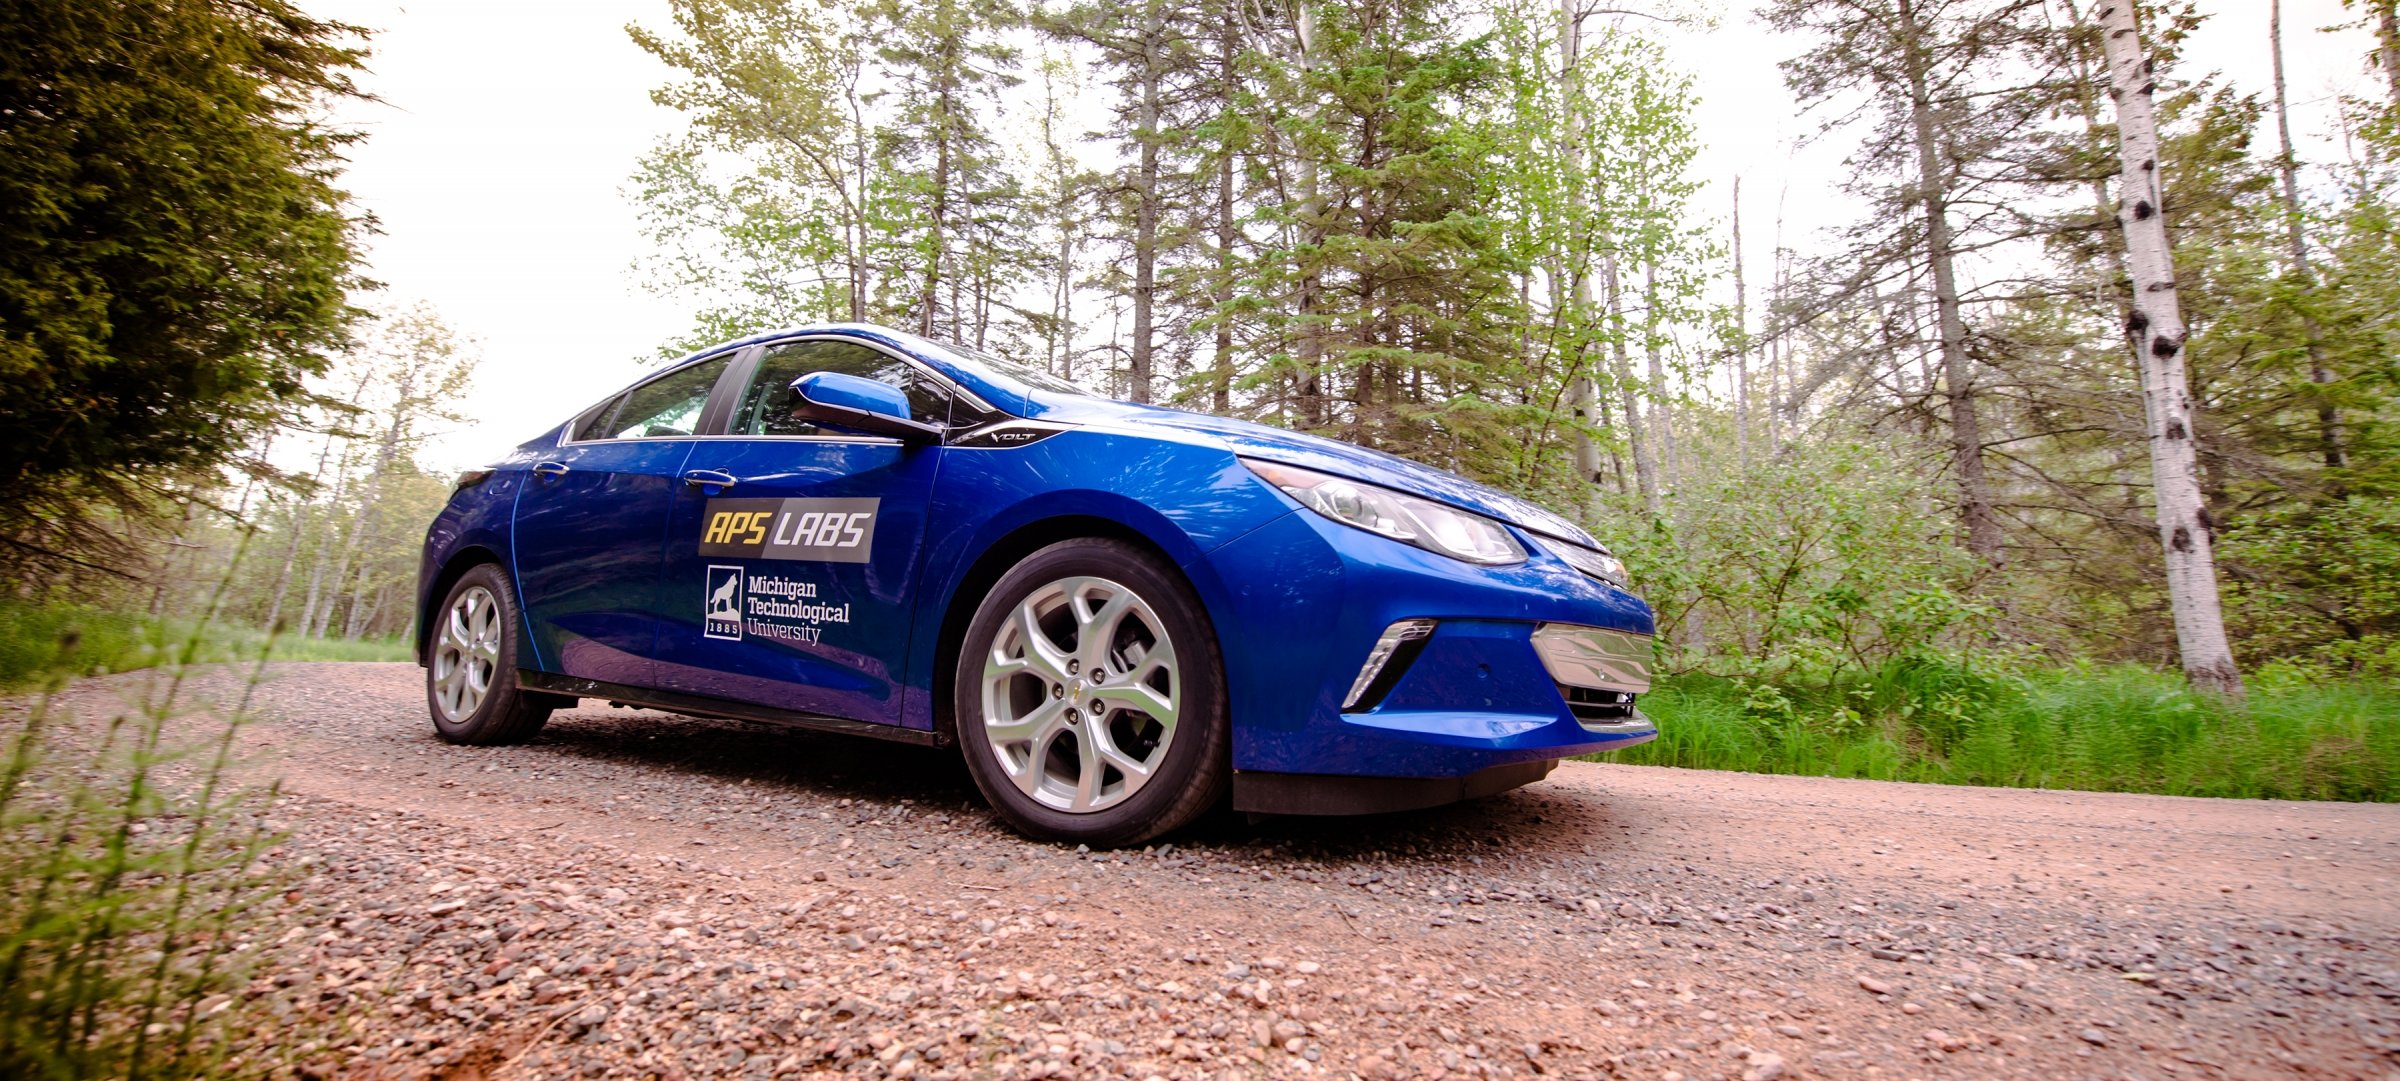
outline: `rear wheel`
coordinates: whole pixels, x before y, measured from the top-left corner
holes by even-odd
[[[538,732],[560,700],[558,696],[524,690],[517,683],[517,634],[521,623],[506,576],[493,564],[474,566],[455,583],[434,616],[427,666],[428,703],[438,736],[448,742],[471,745],[495,745],[521,742]]]
[[[1042,548],[1004,575],[985,597],[965,635],[954,680],[954,708],[960,742],[977,785],[1001,815],[1029,835],[1101,845],[1132,845],[1182,826],[1219,800],[1229,772],[1223,678],[1215,637],[1197,597],[1168,564],[1145,550],[1118,540],[1081,537]]]

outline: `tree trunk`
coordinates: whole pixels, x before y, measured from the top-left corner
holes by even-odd
[[[1234,209],[1234,143],[1227,137],[1219,148],[1215,220],[1218,272],[1213,292],[1214,320],[1212,350],[1212,410],[1221,415],[1231,413],[1230,387],[1234,374],[1232,313],[1236,232]],[[1235,63],[1238,52],[1237,25],[1231,4],[1227,3],[1218,43],[1219,91],[1228,110],[1235,98]]]
[[[1750,343],[1747,330],[1747,310],[1741,223],[1741,177],[1737,174],[1733,181],[1732,240],[1733,279],[1736,304],[1736,335],[1733,353],[1733,396],[1736,445],[1740,463],[1746,472],[1750,461],[1748,384]]]
[[[869,196],[868,146],[870,131],[865,118],[865,104],[858,90],[858,74],[854,69],[845,90],[852,118],[853,158],[852,163],[855,187],[860,204],[856,222],[856,249],[859,255],[853,267],[852,319],[859,322],[867,319],[867,302],[871,287],[869,264],[869,223],[865,207]]]
[[[1671,488],[1676,469],[1676,447],[1672,426],[1671,410],[1668,402],[1666,373],[1663,365],[1662,342],[1657,311],[1656,262],[1646,260],[1644,267],[1644,327],[1651,428],[1657,456],[1660,488]]]
[[[1325,234],[1319,188],[1319,169],[1312,150],[1301,140],[1295,140],[1293,148],[1301,176],[1301,200],[1298,208],[1303,264],[1297,299],[1301,413],[1308,427],[1321,427],[1327,422],[1321,371],[1324,354],[1323,331],[1318,307],[1322,283],[1321,261]],[[1314,74],[1316,26],[1313,6],[1305,2],[1298,5],[1295,28],[1300,65],[1305,78]],[[1313,87],[1303,89],[1307,127],[1313,129],[1320,113]]]
[[[2122,161],[2119,214],[2134,291],[2134,315],[2127,327],[2141,361],[2159,532],[2165,557],[2170,599],[2184,672],[2196,688],[2237,700],[2243,695],[2242,679],[2231,654],[2221,614],[2213,560],[2213,541],[2196,476],[2197,447],[2184,356],[2185,335],[2162,208],[2152,66],[2145,57],[2131,0],[2102,0],[2096,12],[2110,63]]]
[[[2400,12],[2396,12],[2397,0],[2364,0],[2374,15],[2377,46],[2376,56],[2378,65],[2387,82],[2387,90],[2391,104],[2400,108]]]
[[[1956,461],[1960,517],[1968,549],[1991,564],[2001,561],[2001,532],[1990,502],[1983,461],[1983,446],[1976,407],[1975,371],[1968,350],[1956,279],[1953,232],[1948,216],[1948,175],[1942,159],[1929,81],[1932,61],[1922,39],[1926,31],[1916,16],[1913,0],[1897,0],[1903,44],[1901,62],[1909,87],[1920,196],[1926,219],[1926,252],[1934,287],[1938,334],[1949,408],[1953,451]]]
[[[1611,332],[1609,345],[1612,373],[1624,419],[1624,427],[1634,464],[1635,483],[1647,515],[1653,523],[1663,516],[1656,466],[1645,421],[1639,405],[1624,334],[1623,301],[1618,262],[1612,251],[1603,261],[1603,283]]]
[[[2281,0],[2270,0],[2270,49],[2275,111],[2280,153],[2278,159],[2283,207],[2286,219],[2289,268],[2304,293],[2313,293],[2314,281],[2307,250],[2304,221],[2297,186],[2297,163],[2290,132],[2281,33]],[[2334,380],[2325,362],[2322,335],[2313,313],[2303,310],[2300,316],[2310,362],[2310,380],[2317,388],[2318,437],[2321,460],[2328,469],[2342,469],[2346,459],[2341,417],[2335,405],[2322,389]]]
[[[288,592],[313,501],[298,501],[292,507],[290,526],[291,534],[285,557],[278,571],[276,583],[264,622],[264,629],[275,632]],[[329,424],[313,478],[322,478],[330,463],[336,436]]]
[[[1138,169],[1135,213],[1133,307],[1133,341],[1130,353],[1131,401],[1149,403],[1153,396],[1155,276],[1160,208],[1160,174],[1158,141],[1160,68],[1157,52],[1163,33],[1159,0],[1147,0],[1144,12],[1139,96],[1136,132]]]
[[[324,597],[322,615],[314,620],[316,638],[331,633],[331,623],[343,580],[348,577],[354,564],[359,570],[358,594],[354,594],[350,623],[355,625],[357,596],[364,591],[366,570],[360,554],[369,535],[378,531],[383,491],[419,402],[414,393],[424,358],[415,355],[402,358],[390,417],[378,441],[375,457],[364,485],[359,513],[347,536],[340,559]]]
[[[946,20],[942,23],[944,38],[935,75],[936,111],[935,162],[929,219],[929,250],[925,253],[922,274],[922,295],[919,332],[927,336],[934,335],[942,272],[947,240],[946,229],[951,182],[953,118],[957,104],[953,78],[959,59],[953,55],[956,44],[953,22]]]

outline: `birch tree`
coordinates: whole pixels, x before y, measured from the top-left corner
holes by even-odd
[[[2101,0],[2095,14],[2104,37],[2121,150],[2118,219],[2124,234],[2128,268],[2134,287],[2133,314],[2126,325],[2141,369],[2159,537],[2164,550],[2171,605],[2183,668],[2195,687],[2234,699],[2242,697],[2243,683],[2232,656],[2220,608],[2210,524],[2206,520],[2197,473],[2197,434],[2184,359],[2187,331],[2180,308],[2164,216],[2152,65],[2144,53],[2132,0]]]

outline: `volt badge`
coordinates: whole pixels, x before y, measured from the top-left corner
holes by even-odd
[[[744,571],[740,566],[709,565],[707,569],[704,608],[704,636],[713,639],[740,640],[743,636],[742,602]]]

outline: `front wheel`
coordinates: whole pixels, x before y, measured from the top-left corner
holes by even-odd
[[[559,701],[556,696],[523,690],[517,682],[517,636],[521,623],[506,576],[494,565],[482,563],[461,576],[432,615],[431,642],[428,651],[428,703],[437,734],[447,742],[471,745],[496,745],[522,742],[540,730]]]
[[[987,594],[965,634],[954,679],[954,714],[960,743],[979,789],[1004,819],[1034,836],[1106,846],[1134,845],[1187,824],[1222,797],[1230,770],[1223,675],[1215,636],[1196,595],[1169,565],[1141,548],[1113,539],[1081,538],[1046,546],[1011,569]]]

